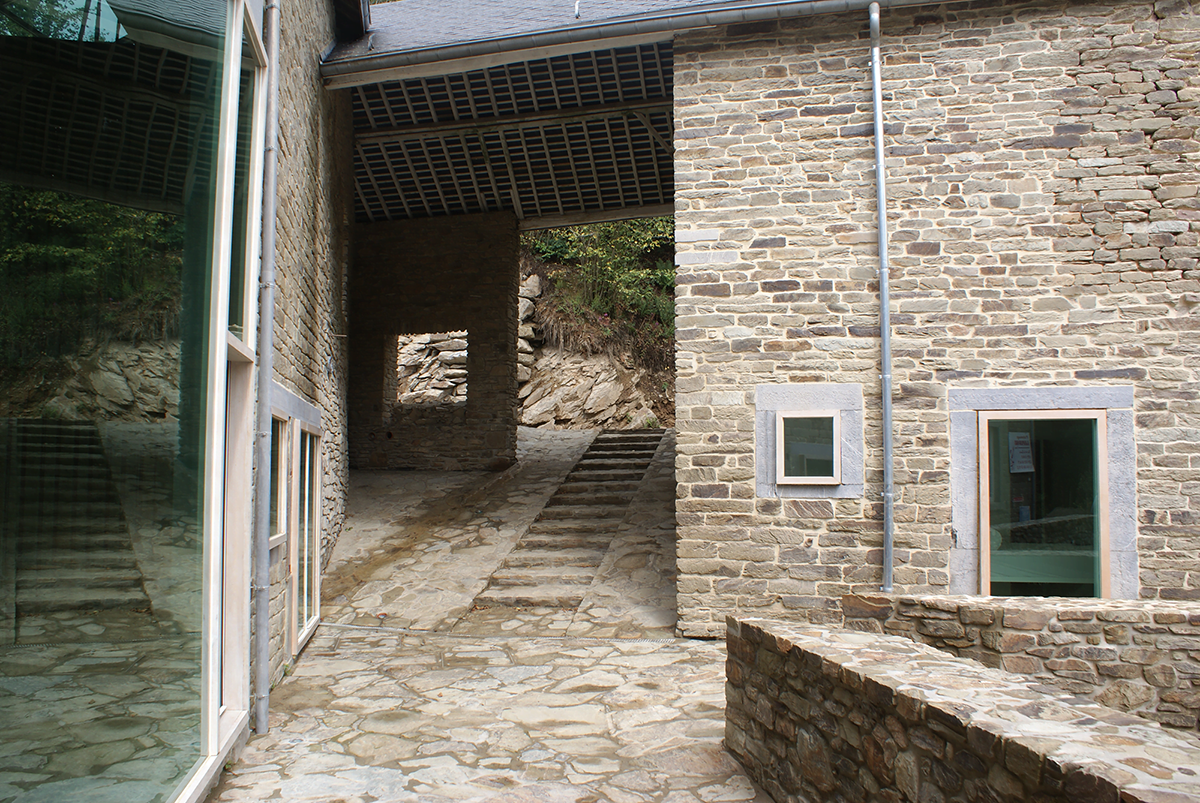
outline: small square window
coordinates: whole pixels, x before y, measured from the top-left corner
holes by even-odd
[[[800,412],[778,411],[777,415],[776,436],[776,457],[777,461],[776,482],[780,484],[837,485],[841,484],[840,435],[839,411],[806,411]]]

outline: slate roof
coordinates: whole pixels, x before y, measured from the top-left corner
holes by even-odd
[[[386,42],[386,49],[393,51],[417,50],[476,41],[492,40],[531,33],[657,16],[683,10],[694,11],[709,7],[728,7],[730,3],[692,2],[685,0],[579,0],[580,17],[575,19],[575,0],[396,0],[371,7],[371,32]],[[381,49],[377,41],[375,49]]]
[[[851,10],[852,0],[579,0],[576,18],[576,0],[397,0],[372,6],[368,36],[338,46],[323,63],[326,83],[350,91],[353,105],[356,218],[363,222],[511,210],[527,229],[628,216],[668,214],[673,210],[673,31],[690,28]],[[922,4],[932,0],[878,0],[883,7]]]

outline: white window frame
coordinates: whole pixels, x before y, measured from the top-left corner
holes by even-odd
[[[775,443],[776,461],[776,483],[780,485],[841,485],[841,410],[776,411]],[[785,471],[786,460],[784,424],[787,419],[828,419],[832,420],[833,436],[833,466],[832,473],[827,475],[801,476],[787,475]]]
[[[991,594],[990,493],[990,442],[988,436],[988,425],[993,420],[1091,420],[1095,422],[1097,445],[1097,472],[1098,488],[1097,511],[1099,533],[1097,547],[1098,598],[1111,598],[1112,592],[1108,526],[1109,514],[1109,493],[1107,427],[1107,411],[1103,409],[1056,409],[1052,410],[1023,409],[1019,410],[980,410],[977,414],[978,471],[979,493],[980,573],[980,594],[986,596]]]
[[[200,758],[169,799],[178,803],[196,803],[204,798],[227,756],[249,724],[249,617],[251,520],[250,483],[253,443],[245,434],[252,431],[253,397],[253,369],[256,359],[253,343],[237,337],[228,329],[233,228],[233,202],[241,71],[244,62],[255,65],[253,88],[254,113],[248,179],[245,280],[248,290],[245,294],[245,332],[255,331],[257,294],[248,292],[258,284],[265,111],[266,54],[261,35],[261,24],[244,0],[228,0],[215,183],[216,196],[210,308],[207,335],[207,396],[204,492],[204,551],[202,577],[202,620]],[[243,38],[251,44],[248,52],[243,49]]]
[[[316,630],[320,622],[321,550],[321,538],[323,530],[323,496],[322,435],[320,427],[296,419],[292,428],[294,432],[292,452],[294,470],[291,475],[291,493],[288,554],[290,567],[288,583],[288,597],[289,644],[292,657],[298,655]],[[305,545],[300,542],[305,525],[300,518],[305,514],[302,481],[307,478],[307,490],[314,508],[314,515],[312,539],[313,551],[309,558],[308,594],[310,598],[312,614],[306,621],[300,621],[301,595],[300,558]],[[311,475],[305,478],[305,465],[302,461],[301,443],[305,435],[312,438],[313,459]]]

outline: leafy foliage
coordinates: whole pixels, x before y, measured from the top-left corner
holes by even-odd
[[[115,41],[121,34],[115,14],[104,0],[91,0],[81,3],[76,0],[11,0],[0,4],[0,36],[32,36],[86,42]]]
[[[0,184],[0,365],[22,365],[44,356],[70,354],[85,335],[103,335],[128,339],[174,334],[178,324],[183,223],[174,216],[136,210],[56,192]]]
[[[551,289],[544,297],[548,310],[541,315],[543,328],[550,339],[588,352],[604,349],[630,352],[636,362],[648,368],[659,368],[673,364],[674,312],[674,218],[664,217],[579,226],[526,234],[525,246],[531,253],[550,266],[546,273]]]

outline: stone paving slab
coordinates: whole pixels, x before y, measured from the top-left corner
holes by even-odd
[[[600,801],[766,801],[723,748],[724,650],[720,643],[673,639],[661,641],[456,636],[327,626],[318,633],[294,673],[272,695],[271,734],[252,738],[234,769],[227,774],[212,801]]]
[[[505,472],[361,471],[351,472],[346,524],[332,555],[322,589],[324,622],[345,624],[387,624],[420,630],[445,631],[467,613],[493,573],[597,434],[591,431],[560,432],[520,428],[517,465]]]
[[[520,429],[518,466],[503,474],[422,472],[351,474],[348,531],[336,548],[327,577],[325,619],[292,672],[271,694],[271,733],[253,737],[212,795],[209,803],[247,803],[251,801],[432,801],[578,803],[769,801],[724,749],[724,644],[675,638],[673,438],[659,448],[579,609],[474,607],[472,602],[595,434]]]

